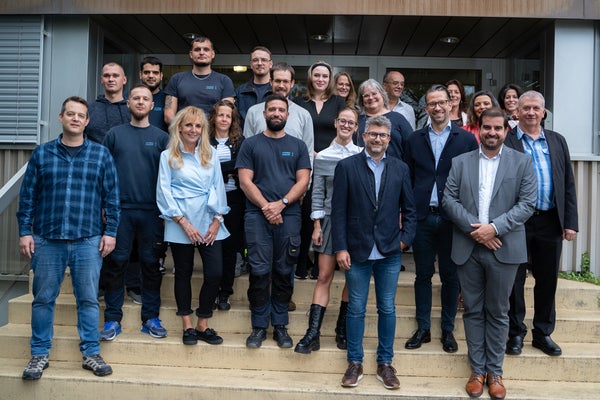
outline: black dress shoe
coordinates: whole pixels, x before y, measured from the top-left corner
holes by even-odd
[[[421,347],[422,343],[429,343],[431,340],[430,330],[421,329],[417,329],[417,330],[410,339],[406,342],[405,347],[407,349],[416,349]]]
[[[549,335],[545,336],[540,336],[534,337],[532,343],[533,347],[538,348],[546,354],[552,356],[561,356],[562,352],[561,348],[553,341]]]
[[[510,337],[507,343],[505,353],[508,355],[520,355],[522,351],[523,343],[523,339],[525,339],[521,336],[512,336],[514,337]]]
[[[441,342],[443,346],[443,350],[448,353],[454,353],[458,350],[458,346],[456,341],[451,331],[443,331],[442,334]]]

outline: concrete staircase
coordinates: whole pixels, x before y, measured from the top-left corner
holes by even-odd
[[[404,350],[404,343],[416,327],[414,317],[413,272],[402,272],[398,285],[397,300],[397,327],[394,363],[402,386],[399,391],[387,391],[375,377],[376,315],[373,295],[370,296],[365,336],[365,379],[354,389],[342,388],[339,383],[346,366],[346,354],[335,346],[334,331],[344,274],[337,271],[332,289],[332,298],[323,324],[321,350],[308,355],[295,354],[292,349],[278,349],[270,334],[260,349],[246,349],[245,340],[250,330],[250,319],[246,294],[248,275],[236,278],[231,311],[217,311],[209,324],[225,339],[223,345],[213,346],[201,342],[196,346],[184,346],[181,342],[181,321],[177,316],[173,292],[173,276],[169,267],[162,286],[163,303],[160,316],[170,335],[164,339],[154,339],[140,332],[140,307],[127,300],[124,307],[123,332],[114,342],[102,342],[102,355],[113,366],[114,374],[100,379],[81,368],[74,299],[68,275],[56,304],[54,345],[50,358],[50,366],[39,381],[21,381],[21,372],[29,358],[30,312],[32,296],[28,294],[12,300],[9,307],[9,323],[0,329],[0,399],[241,399],[247,400],[262,399],[468,399],[464,387],[469,373],[463,327],[459,312],[455,333],[460,346],[456,354],[444,354],[439,343],[439,281],[434,282],[434,309],[432,315],[432,342],[417,350]],[[563,348],[563,357],[549,357],[531,346],[529,335],[522,356],[507,356],[504,365],[506,385],[509,399],[600,399],[600,287],[560,280],[557,298],[557,328],[553,337]],[[294,299],[298,305],[297,311],[291,313],[289,331],[296,344],[306,330],[307,316],[315,280],[296,281]],[[527,304],[531,305],[533,278],[527,281]],[[193,279],[194,293],[198,293],[202,276],[198,272]],[[409,271],[413,269],[411,256],[407,255],[403,260]],[[481,398],[489,398],[486,391]]]

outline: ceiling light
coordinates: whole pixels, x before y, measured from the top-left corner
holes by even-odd
[[[444,43],[449,44],[456,44],[460,42],[460,40],[458,37],[452,36],[448,36],[444,37],[441,37],[439,40]]]
[[[246,67],[248,66],[236,65],[234,66],[233,67],[233,71],[237,73],[246,72],[248,68]]]
[[[322,42],[327,41],[325,40],[329,39],[329,35],[325,34],[313,34],[315,35],[311,35],[310,38],[315,41]]]
[[[189,41],[192,41],[200,37],[201,37],[201,35],[197,33],[186,33],[182,35],[184,36],[183,37]]]

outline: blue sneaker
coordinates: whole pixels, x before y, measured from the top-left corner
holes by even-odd
[[[105,341],[111,341],[115,339],[117,335],[119,335],[122,331],[120,323],[117,321],[106,321],[103,328],[100,334],[100,340]]]
[[[167,331],[161,324],[161,320],[157,318],[152,318],[142,323],[141,332],[149,335],[155,338],[163,338],[167,337]]]

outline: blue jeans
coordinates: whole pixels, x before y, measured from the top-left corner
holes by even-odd
[[[348,362],[363,362],[364,353],[362,344],[363,340],[365,323],[364,321],[371,275],[374,276],[376,301],[378,316],[378,333],[377,364],[391,364],[394,353],[393,347],[394,343],[396,323],[395,298],[401,266],[401,253],[379,260],[369,260],[362,262],[352,261],[351,268],[345,272],[349,296],[349,300],[346,325],[347,329],[347,356]]]
[[[452,223],[448,220],[443,219],[439,214],[429,213],[427,217],[417,223],[416,235],[412,245],[416,270],[416,276],[414,284],[415,293],[416,317],[419,329],[429,330],[431,324],[430,320],[432,304],[432,277],[435,272],[435,260],[437,255],[439,274],[442,285],[441,294],[441,327],[443,331],[453,331],[457,309],[460,286],[457,271],[457,267],[451,259],[452,237]]]
[[[100,353],[98,325],[99,317],[99,306],[97,298],[99,277],[102,260],[99,250],[100,236],[96,236],[75,241],[45,239],[35,235],[35,251],[32,256],[31,266],[34,273],[33,284],[33,295],[31,323],[32,335],[30,342],[32,356],[49,354],[52,344],[55,301],[59,293],[67,264],[70,269],[74,294],[76,299],[78,318],[77,326],[80,337],[80,351],[85,355],[94,355]]]

